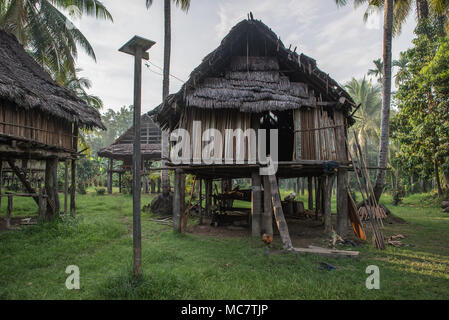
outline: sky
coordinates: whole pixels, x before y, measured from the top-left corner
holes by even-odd
[[[172,47],[171,70],[172,77],[170,81],[170,93],[177,92],[194,68],[199,65],[203,58],[217,47],[228,32],[251,11],[256,19],[261,20],[271,28],[281,39],[286,47],[291,44],[299,53],[303,53],[317,60],[318,67],[342,84],[354,77],[362,78],[373,65],[372,61],[382,56],[382,30],[383,20],[382,13],[373,16],[366,24],[363,20],[365,5],[356,9],[351,5],[344,7],[337,7],[334,0],[191,0],[190,10],[186,13],[172,5]],[[150,61],[149,67],[143,64],[142,112],[147,112],[162,102],[162,72],[158,67],[163,67],[163,41],[164,29],[162,0],[153,0],[153,5],[147,11],[144,0],[102,0],[104,4],[112,14],[114,22],[85,17],[73,23],[83,32],[95,50],[97,62],[80,52],[78,59],[78,67],[82,69],[81,75],[90,79],[93,85],[89,92],[101,97],[104,103],[104,112],[108,109],[118,110],[123,106],[133,105],[133,76],[134,64],[132,56],[117,52],[119,48],[135,35],[153,40],[157,43],[149,50]],[[393,59],[399,58],[399,53],[411,46],[415,21],[413,16],[408,20],[401,33],[393,42]]]

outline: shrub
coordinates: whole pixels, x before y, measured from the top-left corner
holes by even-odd
[[[106,189],[104,188],[100,188],[96,189],[97,196],[98,195],[104,195],[106,193]]]

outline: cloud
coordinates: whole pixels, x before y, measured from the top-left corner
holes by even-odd
[[[352,6],[337,8],[332,0],[230,0],[224,1],[194,0],[187,14],[172,5],[172,43],[171,74],[182,79],[187,80],[191,71],[198,65],[205,56],[219,45],[222,39],[236,23],[246,18],[249,11],[253,12],[254,17],[263,21],[279,35],[286,46],[298,47],[298,52],[302,52],[316,59],[321,69],[340,82],[344,82],[354,77],[362,77],[372,65],[372,60],[379,58],[382,52],[382,30],[370,29],[363,22],[364,7],[354,10]],[[163,14],[162,1],[154,1],[153,6],[147,11],[143,0],[129,0],[125,1],[105,0],[103,2],[113,15],[114,23],[84,17],[79,23],[79,27],[93,45],[97,55],[97,64],[82,53],[79,58],[79,66],[84,70],[82,74],[92,80],[93,88],[89,91],[103,98],[106,108],[118,109],[122,106],[132,104],[133,90],[133,57],[119,53],[118,49],[135,34],[154,40],[156,44],[150,51],[150,61],[159,66],[163,66]],[[143,66],[143,86],[142,95],[143,111],[147,111],[160,104],[162,95],[162,78],[158,69],[152,66],[151,71]],[[413,33],[413,21],[405,26],[402,35],[393,42],[394,57],[409,46]],[[172,77],[170,88],[175,93],[183,84]]]

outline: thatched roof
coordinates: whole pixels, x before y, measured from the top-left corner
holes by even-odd
[[[0,99],[14,103],[17,107],[39,111],[58,118],[77,123],[83,127],[96,127],[104,129],[99,112],[93,108],[88,106],[84,101],[80,99],[71,91],[57,84],[43,68],[27,53],[23,47],[12,34],[0,29]]]
[[[144,114],[141,118],[141,153],[144,160],[161,160],[161,131],[159,127],[148,115]],[[127,131],[118,138],[117,138],[115,142],[109,146],[102,149],[98,152],[99,156],[113,159],[126,161],[132,159],[133,151],[134,130],[134,126],[131,126]]]
[[[219,47],[204,58],[202,62],[191,74],[189,79],[177,94],[171,95],[158,107],[149,113],[165,128],[171,123],[176,124],[179,119],[180,111],[187,107],[194,107],[208,109],[234,108],[244,112],[258,113],[271,110],[285,110],[319,106],[326,108],[341,108],[352,125],[351,109],[356,105],[347,92],[334,80],[318,68],[315,60],[303,54],[298,54],[285,46],[273,31],[260,21],[250,19],[239,22],[222,41]]]

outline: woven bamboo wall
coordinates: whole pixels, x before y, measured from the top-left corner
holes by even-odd
[[[6,136],[20,140],[32,141],[47,145],[52,147],[56,147],[68,150],[72,150],[72,124],[66,121],[37,112],[20,108],[16,108],[8,104],[0,102],[0,135]]]
[[[298,143],[297,140],[300,135],[301,154],[298,158],[296,154],[295,159],[312,160],[338,160],[337,153],[338,148],[346,148],[346,146],[339,146],[337,143],[336,134],[345,135],[345,123],[343,114],[340,112],[334,112],[332,118],[329,113],[321,108],[314,108],[312,109],[304,109],[296,110],[294,116],[295,132],[301,133],[295,135],[295,144]]]
[[[216,156],[224,161],[226,156],[231,154],[233,159],[237,159],[236,151],[237,149],[237,139],[243,139],[243,137],[235,137],[231,139],[230,135],[226,136],[226,129],[240,129],[244,132],[251,127],[251,113],[242,113],[236,110],[228,109],[207,110],[196,108],[190,108],[188,112],[183,115],[180,124],[180,128],[185,129],[189,132],[191,138],[190,145],[191,154],[190,156],[191,160],[200,157],[204,146],[202,140],[202,136],[205,131],[209,129],[216,129],[220,131],[222,138],[222,156]],[[248,153],[248,146],[251,140],[251,137],[245,140],[245,148],[243,160],[247,161],[249,156]],[[194,121],[200,121],[202,126],[198,129],[201,134],[198,135],[194,134]],[[183,147],[186,148],[187,144]]]

